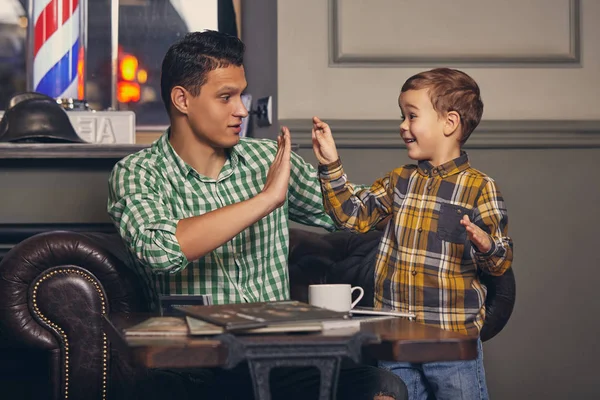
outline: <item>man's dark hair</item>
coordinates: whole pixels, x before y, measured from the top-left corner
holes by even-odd
[[[161,96],[168,113],[170,114],[171,98],[171,89],[176,86],[182,86],[194,96],[200,95],[201,86],[205,84],[208,72],[220,68],[231,66],[242,66],[245,46],[237,37],[215,31],[207,30],[202,32],[190,32],[181,40],[169,48],[162,62],[161,75]]]

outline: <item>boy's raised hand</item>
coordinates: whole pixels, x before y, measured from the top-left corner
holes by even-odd
[[[331,164],[339,159],[336,147],[329,125],[321,120],[317,117],[313,117],[312,142],[315,155],[320,164]]]
[[[471,222],[468,216],[464,215],[460,222],[466,229],[467,235],[469,239],[476,248],[482,253],[486,253],[490,250],[492,246],[489,235],[475,224]]]

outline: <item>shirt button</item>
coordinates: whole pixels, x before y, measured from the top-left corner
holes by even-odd
[[[416,270],[412,270],[411,272],[414,277],[417,273]]]
[[[432,189],[432,185],[428,185],[426,189],[428,190],[428,191]]]
[[[419,227],[418,230],[419,234],[420,233],[423,231],[422,227]]]
[[[459,209],[457,209],[456,212],[457,214],[461,214],[463,212]]]

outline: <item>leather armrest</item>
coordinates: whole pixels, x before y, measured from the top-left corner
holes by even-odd
[[[61,231],[54,231],[33,236],[21,242],[9,251],[0,264],[0,333],[16,345],[46,349],[57,348],[55,327],[48,326],[49,321],[61,321],[77,324],[81,315],[97,312],[145,310],[145,303],[140,286],[141,281],[126,263],[123,244],[117,234],[89,234]]]

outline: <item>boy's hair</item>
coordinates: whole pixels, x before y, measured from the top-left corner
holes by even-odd
[[[431,70],[422,72],[411,77],[402,86],[401,93],[411,90],[429,89],[430,98],[434,108],[440,116],[453,110],[459,114],[461,121],[461,145],[463,145],[480,122],[483,112],[483,103],[480,96],[480,90],[475,80],[465,73],[455,69],[441,68]]]
[[[194,96],[199,95],[201,87],[206,81],[208,72],[220,68],[231,66],[242,66],[245,46],[237,37],[215,31],[207,30],[202,32],[193,32],[186,34],[184,38],[169,48],[162,62],[161,75],[161,96],[168,113],[170,114],[171,98],[171,89],[176,86],[182,86]]]

